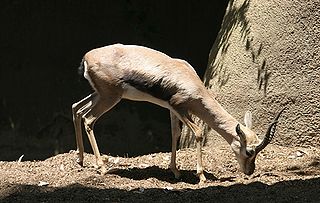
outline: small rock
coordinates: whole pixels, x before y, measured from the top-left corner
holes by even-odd
[[[38,185],[39,186],[45,186],[49,185],[49,183],[44,181],[40,181]]]
[[[151,166],[149,164],[145,164],[141,163],[143,164],[139,164],[139,168],[147,168]]]
[[[297,154],[298,157],[305,156],[303,155],[308,155],[308,153],[307,152],[302,150],[298,150],[296,154]]]
[[[167,186],[163,189],[167,190],[172,191],[174,188],[170,186]]]
[[[24,157],[24,153],[23,155],[21,155],[17,161],[17,162],[21,162],[23,157]]]
[[[134,193],[138,193],[139,194],[144,193],[145,189],[143,188],[139,188],[138,191],[134,191]]]
[[[297,151],[296,154],[297,157],[301,157],[305,154],[300,151]]]
[[[120,158],[119,157],[113,158],[115,157],[110,157],[108,160],[108,162],[110,162],[114,164],[118,164],[120,162]]]
[[[59,168],[60,171],[65,171],[64,166],[62,163]]]

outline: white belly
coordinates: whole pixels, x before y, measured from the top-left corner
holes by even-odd
[[[124,89],[125,89],[122,98],[135,101],[144,101],[152,103],[160,106],[167,109],[172,110],[172,109],[168,102],[157,98],[147,93],[141,91],[129,85],[126,85]]]

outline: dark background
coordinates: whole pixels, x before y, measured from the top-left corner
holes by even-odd
[[[0,11],[0,23],[1,27],[0,38],[1,53],[0,74],[0,160],[16,160],[24,153],[26,160],[43,159],[55,154],[75,149],[75,140],[71,112],[71,105],[92,92],[87,82],[78,75],[77,70],[82,57],[86,52],[94,48],[115,43],[136,44],[154,48],[171,56],[187,60],[197,71],[199,75],[203,76],[207,63],[209,51],[219,30],[228,1],[180,1],[164,0],[159,1],[141,0],[123,0],[87,1],[65,0],[19,1],[9,0],[1,2]],[[170,150],[171,143],[169,114],[167,110],[151,104],[123,101],[101,119],[94,128],[101,152],[114,155],[125,156],[134,156],[154,152]],[[86,151],[91,152],[85,135]]]

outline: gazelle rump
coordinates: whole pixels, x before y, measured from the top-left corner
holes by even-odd
[[[191,118],[192,113],[201,119],[222,136],[230,145],[238,161],[243,172],[249,175],[254,172],[255,164],[255,158],[258,152],[265,148],[274,135],[277,122],[282,111],[277,115],[275,120],[270,126],[265,136],[260,140],[256,134],[250,129],[251,125],[251,113],[247,112],[245,116],[245,126],[241,124],[226,111],[222,107],[215,99],[213,94],[204,85],[192,67],[186,62],[182,60],[172,58],[158,51],[141,46],[116,44],[92,50],[85,54],[82,61],[81,66],[84,70],[84,76],[89,82],[94,90],[94,92],[80,101],[72,105],[73,118],[77,143],[78,159],[79,164],[83,164],[83,154],[84,150],[81,130],[82,120],[96,159],[97,166],[101,168],[102,173],[106,172],[94,135],[93,128],[96,121],[100,116],[108,111],[113,107],[122,99],[126,99],[138,101],[147,101],[169,109],[170,113],[172,133],[172,151],[170,167],[176,178],[180,178],[180,174],[176,166],[176,158],[177,142],[180,136],[181,131],[179,121],[182,121],[185,125],[189,127],[196,137],[197,155],[197,173],[201,182],[206,180],[203,173],[201,143],[202,139],[200,129]]]

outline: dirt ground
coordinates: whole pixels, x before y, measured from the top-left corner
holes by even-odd
[[[228,145],[221,145],[203,149],[203,157],[208,181],[203,184],[198,184],[198,179],[195,174],[196,162],[196,154],[194,149],[186,149],[178,151],[178,164],[182,172],[181,180],[175,180],[168,167],[170,153],[158,153],[131,158],[103,156],[108,161],[107,166],[112,170],[106,175],[100,175],[94,167],[94,156],[86,153],[84,167],[79,166],[76,162],[76,153],[72,151],[49,158],[43,161],[28,161],[0,162],[0,202],[320,202],[320,149],[314,148],[303,148],[299,147],[289,148],[270,144],[267,148],[258,155],[256,171],[252,176],[245,176],[239,172],[238,165]]]

